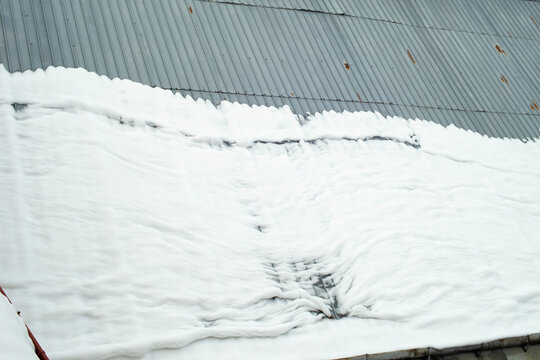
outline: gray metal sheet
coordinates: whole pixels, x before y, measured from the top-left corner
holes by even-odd
[[[11,72],[50,66],[81,67],[111,77],[127,78],[152,86],[167,88],[195,98],[205,98],[216,104],[223,100],[259,105],[278,106],[288,105],[295,113],[304,114],[326,110],[343,111],[374,110],[388,116],[396,115],[431,120],[446,126],[450,124],[491,136],[521,138],[536,138],[540,136],[540,113],[532,104],[540,101],[540,2],[520,0],[361,0],[154,0],[0,0],[0,61]]]

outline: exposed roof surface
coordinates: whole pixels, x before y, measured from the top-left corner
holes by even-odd
[[[172,89],[196,98],[202,97],[216,103],[225,100],[254,104],[281,106],[287,104],[298,114],[325,110],[372,110],[388,115],[428,119],[445,125],[452,124],[495,137],[537,138],[540,134],[540,3],[522,0],[390,1],[222,0],[158,0],[154,1],[128,0],[65,1],[61,0],[0,0],[0,60],[11,72],[50,66],[82,67],[110,77],[128,78],[149,85]]]
[[[420,348],[374,354],[368,354],[339,360],[394,360],[417,359],[456,360],[489,359],[504,360],[520,359],[521,360],[534,360],[540,358],[540,334],[537,333],[524,336],[505,338],[477,344],[439,349],[435,348]]]

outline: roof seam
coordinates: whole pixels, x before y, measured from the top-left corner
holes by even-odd
[[[270,98],[276,98],[294,100],[302,100],[325,101],[347,103],[369,104],[398,106],[437,110],[441,110],[469,112],[492,114],[524,115],[540,118],[540,115],[531,113],[521,112],[497,111],[478,109],[468,109],[440,106],[439,107],[414,104],[407,104],[379,101],[344,99],[324,98],[280,95],[270,94],[262,94],[242,92],[233,92],[221,90],[205,90],[188,88],[160,87],[165,90],[175,91],[179,92],[184,91],[206,93],[226,95],[237,95]],[[153,88],[159,87],[154,85]]]
[[[468,30],[456,29],[443,27],[425,26],[415,25],[387,19],[380,19],[371,17],[354,15],[345,13],[331,12],[320,10],[299,8],[253,4],[222,0],[197,0],[195,1],[237,6],[241,6],[259,8],[294,11],[303,12],[314,13],[344,17],[355,18],[374,21],[389,23],[406,26],[414,28],[437,30],[461,33],[474,34],[490,36],[494,36],[502,38],[508,38],[528,40],[540,41],[540,37],[529,37],[517,35],[510,36],[498,33],[480,32]],[[527,1],[538,2],[537,0],[520,0],[525,2]]]

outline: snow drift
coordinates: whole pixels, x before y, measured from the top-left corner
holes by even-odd
[[[329,358],[423,346],[448,346],[540,331],[540,145],[535,141],[488,138],[450,126],[446,128],[427,121],[385,118],[375,113],[326,113],[310,116],[304,124],[287,108],[252,107],[224,102],[218,106],[124,80],[112,80],[78,69],[50,68],[46,71],[11,74],[0,68],[0,282],[20,308],[44,349],[55,359],[99,359],[137,357],[150,359],[226,357],[291,358]]]

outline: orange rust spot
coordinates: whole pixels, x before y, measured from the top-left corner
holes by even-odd
[[[530,107],[532,111],[533,110],[534,112],[535,109],[533,105],[531,103]]]
[[[193,11],[191,7],[192,6],[189,6],[189,10],[192,15]]]
[[[361,101],[362,101],[361,97],[360,96],[357,92],[356,95],[360,102]]]
[[[294,91],[293,93],[292,91],[291,96],[293,96],[294,98],[295,94]]]
[[[507,79],[506,79],[504,75],[502,75],[501,74],[500,79],[502,82],[507,84],[508,85],[509,83]]]
[[[538,105],[534,102],[532,103],[536,110],[540,110]]]
[[[350,70],[350,66],[346,61],[344,64],[346,70]]]
[[[539,29],[540,29],[540,25],[536,22],[532,16],[530,16],[530,17],[533,22],[537,27]]]
[[[506,54],[505,50],[500,47],[499,45],[495,45],[495,47],[499,53]]]
[[[416,64],[416,62],[409,50],[407,50],[408,55],[413,63],[414,64]]]

